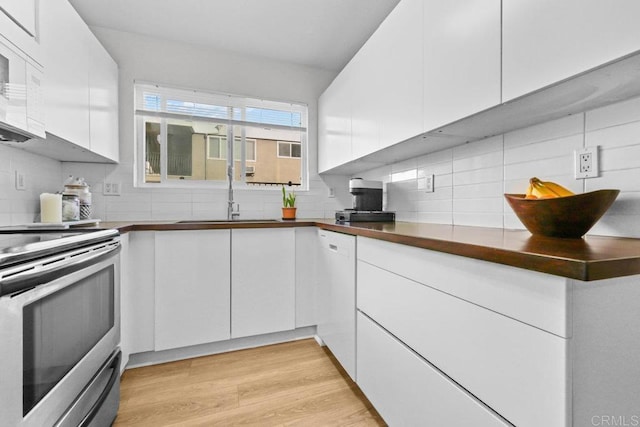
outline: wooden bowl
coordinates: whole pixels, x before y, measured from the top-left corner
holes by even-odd
[[[621,190],[610,190],[605,189],[564,197],[540,199],[525,199],[525,194],[505,194],[506,200],[520,220],[533,235],[541,235],[550,237],[579,238],[586,234],[610,207]]]

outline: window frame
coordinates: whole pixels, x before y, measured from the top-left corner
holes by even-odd
[[[278,158],[299,159],[302,161],[302,144],[294,141],[284,141],[278,140],[277,143],[277,156]],[[280,145],[283,144],[289,145],[289,151],[290,155],[288,156],[284,156],[280,155]],[[293,145],[300,145],[300,156],[293,156]]]
[[[153,83],[134,81],[135,106],[139,106],[145,92],[159,93],[161,101],[158,105],[160,110],[166,110],[167,98],[171,101],[179,100],[185,104],[191,102],[212,105],[211,100],[222,98],[233,98],[233,114],[231,119],[226,120],[196,116],[179,116],[173,113],[142,110],[134,108],[135,138],[134,186],[140,188],[228,188],[228,180],[191,180],[169,179],[166,168],[167,160],[167,123],[176,120],[223,124],[233,133],[233,127],[239,126],[243,136],[247,127],[257,127],[293,130],[300,133],[301,154],[300,158],[300,185],[296,184],[296,191],[307,191],[309,187],[309,155],[308,140],[309,136],[308,117],[309,108],[307,104],[298,102],[269,101],[261,99],[184,88],[160,86]],[[161,132],[159,136],[161,161],[160,165],[159,182],[146,182],[145,168],[146,164],[145,139],[145,123],[148,121],[161,124]],[[240,181],[234,179],[233,186],[238,189],[267,190],[280,191],[281,184],[271,185],[258,185],[246,181],[246,166],[255,166],[258,159],[258,138],[246,138],[254,142],[254,158],[236,159],[237,155],[234,151],[233,161],[229,159],[229,150],[227,150],[227,158],[215,158],[219,160],[226,160],[234,169],[234,177],[240,169]],[[284,111],[293,114],[292,118],[300,118],[300,127],[242,121],[247,109]],[[210,159],[209,140],[207,137],[206,159]],[[180,98],[176,96],[188,93],[193,97]],[[226,136],[220,135],[220,140],[228,139],[229,131]],[[236,111],[244,112],[240,117]],[[288,110],[282,106],[290,106]],[[235,166],[240,161],[239,167]],[[233,135],[235,141],[237,135]],[[244,144],[245,150],[248,144]]]

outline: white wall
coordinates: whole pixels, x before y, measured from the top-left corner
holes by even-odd
[[[600,189],[620,189],[621,193],[614,204],[588,234],[634,237],[640,237],[640,97],[631,100],[527,128],[358,174],[367,179],[383,180],[386,184],[386,209],[397,211],[397,220],[516,229],[525,229],[502,197],[504,193],[524,193],[529,178],[534,176],[559,183],[578,193]],[[574,177],[574,149],[600,145],[600,177],[577,181]],[[435,173],[435,193],[428,193],[423,190],[423,176]],[[393,174],[416,170],[416,178],[393,182]]]
[[[277,100],[306,103],[309,108],[310,191],[297,194],[298,217],[318,217],[333,216],[333,211],[349,206],[348,182],[345,177],[326,178],[331,186],[336,188],[337,198],[328,198],[328,185],[317,175],[317,98],[335,76],[333,72],[252,57],[241,56],[233,52],[214,50],[199,46],[159,40],[140,35],[101,28],[91,28],[119,65],[120,77],[119,99],[120,107],[120,165],[103,165],[76,163],[63,163],[63,176],[71,174],[84,177],[92,187],[94,198],[94,217],[109,221],[134,220],[213,219],[226,218],[227,190],[182,190],[133,188],[134,136],[133,84],[134,80]],[[274,218],[280,216],[281,194],[272,190],[235,190],[235,199],[240,205],[241,218]],[[105,180],[122,183],[122,196],[102,196],[102,184]]]
[[[30,153],[10,146],[0,145],[0,226],[26,224],[40,219],[35,216],[39,214],[39,194],[43,192],[54,192],[62,190],[62,168],[60,162]],[[15,183],[15,170],[25,174],[26,190],[16,190]]]

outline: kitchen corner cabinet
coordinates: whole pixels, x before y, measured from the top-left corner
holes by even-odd
[[[436,0],[424,1],[423,47],[424,93],[424,131],[429,131],[499,104],[501,100],[501,0],[466,0],[451,2]],[[421,132],[413,132],[413,137]]]
[[[356,237],[320,229],[318,232],[320,249],[319,254],[319,279],[318,288],[319,300],[317,333],[351,378],[355,380],[356,374]]]
[[[317,309],[318,265],[317,261],[318,255],[318,235],[316,227],[297,227],[295,230],[295,328],[311,326],[317,325]]]
[[[136,232],[126,233],[126,248],[123,248],[123,258],[128,254],[128,259],[123,259],[123,273],[121,284],[121,314],[122,318],[121,325],[121,341],[125,355],[150,351],[154,351],[155,309],[155,303],[154,299],[155,291],[155,232],[151,231]]]
[[[53,135],[99,155],[107,160],[118,162],[118,108],[117,99],[118,77],[117,66],[110,56],[67,0],[48,0],[40,3],[41,28],[41,40],[45,73],[44,86],[46,119],[45,123],[46,131]]]
[[[188,231],[165,231],[156,233],[155,240],[155,323],[154,348],[157,351],[230,339],[230,237],[230,230],[190,230]]]
[[[231,229],[231,338],[237,338],[295,329],[295,304],[296,300],[295,283],[295,228],[256,228],[254,229]]]
[[[319,137],[321,142],[318,148],[318,170],[323,172],[341,164],[348,162],[351,158],[351,111],[352,93],[355,76],[348,65],[334,80],[327,90],[321,95],[318,106],[319,112]]]
[[[598,0],[520,0],[522,1],[503,1],[503,101],[507,101],[588,70],[623,56],[640,50],[640,27],[637,23],[637,18],[640,14],[640,2],[633,0],[618,0],[614,3]]]

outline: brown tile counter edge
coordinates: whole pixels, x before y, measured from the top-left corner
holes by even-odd
[[[606,279],[640,274],[640,239],[594,236],[588,236],[582,239],[567,239],[536,237],[526,231],[491,228],[401,222],[385,223],[336,224],[332,219],[303,219],[294,221],[239,223],[200,223],[178,224],[174,221],[136,222],[103,222],[100,228],[116,228],[122,233],[147,230],[154,231],[241,228],[270,228],[315,226],[332,231],[382,240],[526,269],[583,281]]]

